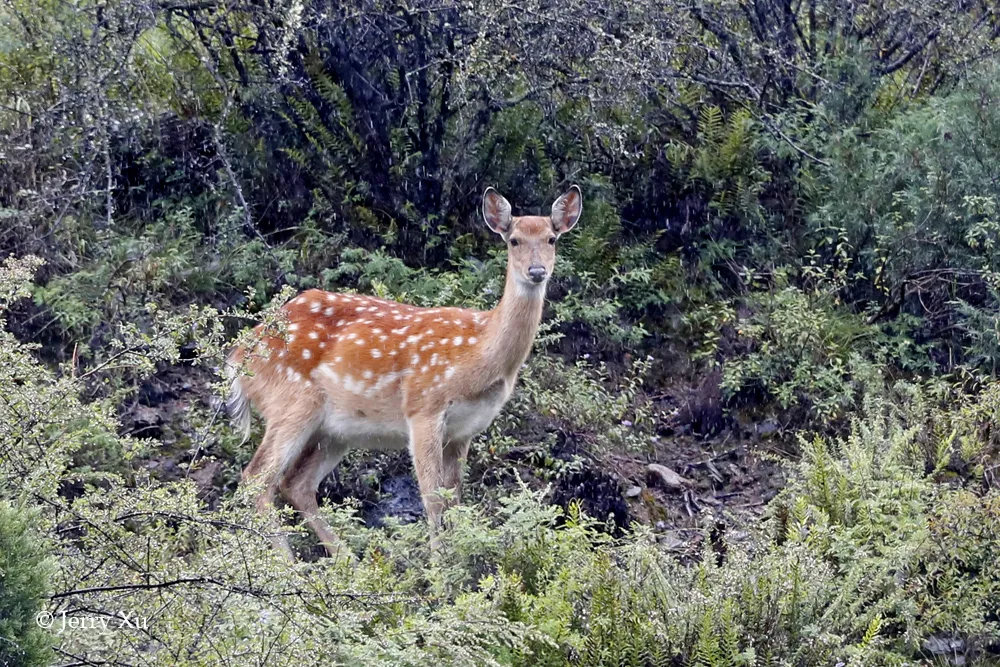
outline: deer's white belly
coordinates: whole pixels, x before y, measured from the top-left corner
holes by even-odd
[[[345,405],[336,399],[327,401],[321,428],[323,433],[353,448],[367,448],[387,450],[408,448],[409,430],[405,417],[393,410],[378,410],[378,403],[359,409],[355,406]],[[509,396],[511,391],[506,382],[500,381],[492,387],[474,398],[452,402],[445,414],[445,441],[468,439],[486,430],[499,413]]]
[[[324,433],[354,448],[365,448],[387,450],[406,449],[408,444],[408,428],[405,420],[375,420],[368,416],[359,416],[348,411],[339,411],[328,407],[323,422],[322,429]]]

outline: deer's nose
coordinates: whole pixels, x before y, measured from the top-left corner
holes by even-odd
[[[546,275],[546,271],[545,267],[541,266],[531,266],[528,270],[528,274],[531,279],[535,283],[541,283],[545,279]]]

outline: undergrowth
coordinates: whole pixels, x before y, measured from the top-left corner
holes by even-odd
[[[252,489],[242,489],[208,508],[192,480],[163,482],[108,473],[83,475],[75,460],[90,448],[112,442],[127,456],[141,443],[118,435],[112,399],[83,402],[84,379],[40,367],[29,348],[4,332],[1,339],[3,393],[18,400],[0,405],[0,423],[8,444],[0,463],[2,497],[32,514],[37,537],[54,558],[49,593],[34,584],[20,593],[57,619],[47,636],[61,656],[75,660],[191,665],[280,661],[299,664],[668,665],[902,665],[923,659],[929,639],[961,639],[969,657],[983,656],[1000,642],[998,622],[1000,494],[989,483],[998,390],[996,382],[964,383],[967,399],[944,403],[940,383],[898,383],[883,393],[867,393],[846,437],[803,439],[801,462],[790,467],[790,483],[744,539],[706,539],[701,557],[689,562],[662,548],[647,527],[637,526],[618,539],[572,504],[567,511],[546,502],[547,490],[520,488],[494,505],[467,504],[450,510],[441,553],[431,555],[422,523],[366,528],[351,503],[324,510],[360,560],[354,565],[332,559],[288,564],[271,549],[268,524],[252,510]],[[131,372],[150,374],[161,362],[172,362],[193,331],[215,332],[212,312],[191,312],[182,322],[167,318],[142,333],[120,328],[126,355],[142,343],[143,364],[132,363]],[[615,404],[598,379],[574,367],[541,363],[527,373],[524,401],[549,402],[548,393],[565,379],[584,405]],[[2,293],[6,301],[24,293],[33,264],[7,262]],[[624,412],[606,409],[598,428],[609,447],[629,440],[613,426]],[[199,357],[206,361],[222,353],[223,336],[201,335]],[[63,618],[111,618],[110,631],[61,624]],[[583,409],[562,416],[582,423],[598,416]],[[964,483],[951,472],[964,466],[973,470]],[[83,483],[86,493],[65,492]]]

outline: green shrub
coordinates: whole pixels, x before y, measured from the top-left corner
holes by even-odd
[[[877,382],[875,346],[878,330],[864,325],[859,318],[838,312],[822,299],[791,286],[784,286],[769,292],[750,294],[746,307],[749,316],[730,322],[737,336],[736,346],[746,351],[726,359],[723,368],[722,389],[730,398],[742,392],[758,391],[782,409],[801,408],[807,410],[815,423],[829,423],[844,415],[861,395],[867,382]]]
[[[984,292],[996,283],[995,273],[1000,267],[994,167],[1000,148],[1000,113],[995,102],[997,87],[994,63],[987,63],[964,86],[885,116],[881,110],[872,111],[872,127],[853,127],[829,138],[830,166],[818,175],[815,209],[808,216],[808,233],[823,264],[838,264],[845,274],[843,296],[849,301],[869,308],[876,317],[891,317],[900,311],[918,315],[931,335],[940,337],[956,361],[962,358],[961,328],[951,328],[957,302],[970,299],[980,303]],[[988,339],[969,352],[980,364],[993,365]],[[837,258],[837,247],[847,251]]]
[[[52,564],[41,541],[34,533],[32,524],[37,512],[21,510],[7,501],[0,500],[0,665],[7,667],[29,667],[49,664],[52,657],[51,639],[43,625],[36,622],[37,614],[43,610],[43,601],[49,589]]]

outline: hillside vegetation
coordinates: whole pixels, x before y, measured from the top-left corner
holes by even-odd
[[[1000,13],[988,0],[663,0],[528,2],[245,0],[0,0],[0,665],[517,665],[658,666],[999,664],[1000,650]],[[584,190],[584,217],[562,241],[540,333],[511,402],[471,450],[464,503],[450,510],[440,552],[432,554],[407,454],[353,452],[322,488],[326,516],[359,558],[355,565],[327,558],[288,509],[281,518],[301,558],[291,564],[275,552],[240,475],[262,433],[258,422],[246,444],[225,417],[222,362],[233,341],[304,288],[359,292],[425,306],[493,307],[502,293],[505,252],[477,213],[484,188],[496,186],[521,214],[541,214],[573,182]]]

